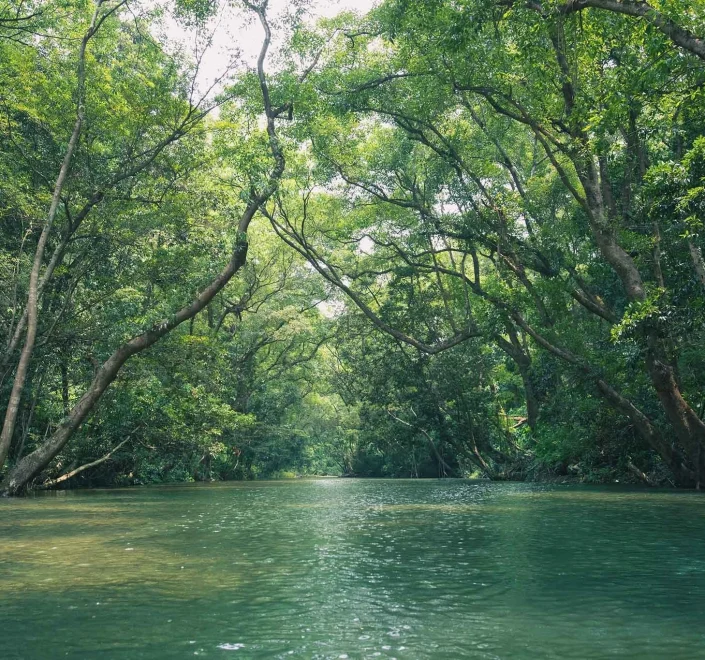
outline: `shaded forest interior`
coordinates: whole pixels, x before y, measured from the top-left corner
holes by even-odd
[[[705,226],[705,2],[697,0],[655,3],[624,0],[385,0],[369,12],[317,17],[299,3],[285,6],[265,0],[176,0],[159,5],[137,0],[0,0],[0,412],[0,492],[12,496],[34,488],[319,475],[619,481],[698,488],[705,471]],[[257,48],[212,59],[213,41],[230,20]]]

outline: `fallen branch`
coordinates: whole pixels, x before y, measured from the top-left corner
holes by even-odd
[[[48,489],[73,477],[93,467],[100,465],[110,459],[112,455],[128,442],[137,430],[137,429],[131,433],[121,442],[109,452],[100,458],[96,460],[81,466],[55,479],[51,479],[44,482],[40,487],[42,489]]]
[[[650,486],[654,486],[655,485],[649,476],[641,470],[630,460],[627,464],[628,470],[638,478],[645,483]]]

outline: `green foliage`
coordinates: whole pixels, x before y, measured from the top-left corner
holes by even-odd
[[[591,481],[622,480],[632,464],[661,478],[685,464],[692,475],[702,467],[673,411],[663,404],[666,387],[690,412],[691,429],[703,415],[705,276],[705,133],[702,61],[674,45],[657,24],[604,10],[561,11],[562,3],[503,6],[485,0],[386,1],[366,16],[345,14],[313,24],[302,21],[302,3],[295,3],[282,22],[277,63],[267,72],[279,141],[288,165],[278,189],[244,234],[236,220],[253,197],[267,188],[273,161],[262,113],[262,91],[255,71],[242,71],[226,82],[218,98],[196,99],[196,61],[156,42],[163,10],[151,9],[130,20],[111,14],[87,48],[85,118],[44,257],[38,336],[11,451],[11,463],[42,445],[80,399],[102,364],[122,342],[161,324],[217,277],[236,250],[247,251],[247,264],[208,307],[124,367],[119,378],[41,479],[65,473],[119,450],[69,483],[96,485],[322,475],[424,477],[479,475],[495,479],[567,477]],[[76,116],[76,49],[91,17],[92,2],[44,2],[29,31],[13,31],[0,20],[0,332],[8,348],[25,307],[31,264]],[[219,12],[218,1],[179,0],[168,8],[183,28],[199,31]],[[705,29],[702,19],[675,1],[658,7],[697,35]],[[0,401],[7,402],[21,342],[7,351],[0,374]]]

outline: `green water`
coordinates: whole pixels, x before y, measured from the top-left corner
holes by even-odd
[[[75,492],[0,503],[0,658],[261,658],[705,658],[705,496],[687,493],[451,481],[337,480],[262,482]]]

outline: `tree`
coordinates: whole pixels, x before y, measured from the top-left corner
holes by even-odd
[[[647,122],[656,135],[674,119],[665,108],[689,108],[700,70],[659,36],[631,32],[631,25],[595,13],[579,22],[569,13],[547,14],[521,8],[508,12],[482,3],[413,5],[390,2],[382,6],[364,28],[349,29],[331,59],[336,70],[346,49],[351,54],[346,77],[321,74],[316,82],[340,120],[333,129],[329,119],[312,120],[314,152],[326,163],[328,182],[342,177],[350,194],[377,205],[413,211],[418,219],[397,223],[402,211],[388,210],[365,226],[383,227],[390,217],[396,225],[375,246],[386,248],[382,258],[396,257],[412,270],[460,278],[474,294],[502,313],[504,328],[493,331],[501,347],[510,350],[522,343],[509,341],[517,329],[593,381],[600,396],[632,421],[646,442],[657,451],[682,483],[696,483],[702,466],[702,422],[683,396],[677,373],[679,347],[687,337],[666,322],[657,300],[670,305],[668,285],[677,289],[681,273],[664,273],[667,252],[683,251],[677,241],[667,247],[657,224],[642,228],[643,183],[650,159],[664,158],[653,140],[644,140],[641,124]],[[683,453],[664,437],[656,423],[606,378],[615,351],[631,352],[634,341],[642,352],[644,371]],[[321,265],[319,271],[362,307],[368,306],[345,280],[357,277],[335,263],[303,231],[303,220],[294,228],[283,212],[281,226],[296,248]],[[557,333],[561,306],[575,319],[574,306],[612,325],[613,348],[606,352],[604,325],[599,352],[585,352],[585,338]],[[480,284],[481,271],[491,264],[505,290]],[[355,147],[375,125],[381,126],[369,141],[377,151],[364,153]],[[477,265],[469,275],[449,262],[455,252],[456,263],[473,257]],[[540,202],[547,181],[554,191],[551,208]],[[667,83],[663,89],[646,84],[645,71]],[[662,68],[653,72],[651,53],[658,49]],[[386,138],[391,122],[406,138]],[[571,234],[558,224],[571,217]],[[618,347],[629,327],[629,346]],[[450,241],[453,245],[433,246],[433,241]],[[394,327],[376,323],[391,335]],[[483,249],[484,263],[477,259],[478,248]],[[651,273],[642,272],[651,261]]]
[[[229,261],[217,275],[190,302],[147,330],[135,335],[116,348],[111,355],[96,371],[93,381],[56,430],[42,445],[20,460],[7,476],[3,486],[4,494],[15,494],[21,491],[33,477],[47,465],[66,444],[117,376],[122,366],[133,356],[147,349],[182,323],[199,313],[227,284],[245,263],[247,252],[247,230],[258,209],[273,193],[284,171],[285,161],[276,133],[275,122],[280,112],[272,107],[264,66],[265,60],[271,39],[271,33],[266,16],[266,3],[259,5],[247,3],[249,9],[257,15],[264,30],[265,36],[257,65],[257,78],[262,97],[263,108],[266,119],[266,141],[262,148],[269,150],[272,161],[264,180],[256,182],[248,193],[237,223],[234,245]]]

